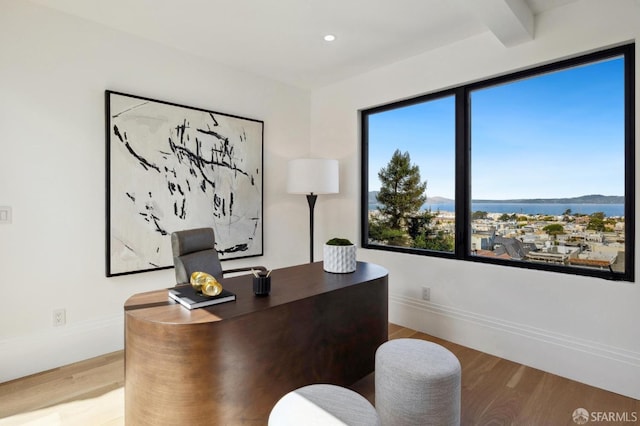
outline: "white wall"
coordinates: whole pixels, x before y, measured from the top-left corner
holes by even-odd
[[[0,382],[123,348],[123,302],[134,293],[171,286],[174,282],[173,269],[111,278],[105,278],[105,170],[104,89],[109,89],[257,119],[265,121],[264,231],[266,256],[225,263],[226,268],[250,263],[276,267],[307,262],[306,250],[298,250],[297,240],[306,242],[307,208],[304,198],[285,194],[286,158],[309,154],[309,93],[219,65],[20,0],[3,0],[0,4],[0,205],[13,207],[13,223],[0,225],[0,290],[4,301],[0,310]],[[52,310],[66,308],[67,326],[52,327]]]
[[[640,399],[640,286],[634,283],[612,282],[592,278],[360,249],[359,259],[381,264],[390,270],[390,320],[397,323],[528,365]],[[312,151],[329,152],[341,160],[342,186],[340,195],[328,203],[319,203],[317,216],[329,218],[327,225],[336,234],[359,240],[360,155],[358,110],[478,80],[634,40],[640,35],[640,2],[620,0],[613,1],[582,0],[536,18],[535,41],[506,49],[489,32],[437,50],[408,59],[313,92],[311,100],[311,119]],[[424,285],[431,287],[431,303],[420,300],[420,288]],[[636,83],[636,124],[640,113],[640,84]]]

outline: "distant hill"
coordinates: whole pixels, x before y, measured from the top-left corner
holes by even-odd
[[[493,200],[483,200],[485,199],[471,200],[475,203],[511,203],[534,204],[624,204],[624,196],[608,196],[596,194],[569,198],[547,198],[525,199]],[[427,202],[429,204],[438,204],[451,203],[455,200],[437,196],[435,197],[428,197]],[[370,191],[368,194],[368,204],[377,204],[376,197],[379,191]]]
[[[586,195],[577,197],[565,198],[551,198],[521,199],[499,200],[472,200],[476,203],[511,203],[534,204],[624,204],[624,196],[608,196],[596,194],[591,195]]]

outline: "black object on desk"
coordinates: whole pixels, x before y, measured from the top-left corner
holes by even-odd
[[[268,273],[264,272],[264,273],[260,272],[255,276],[253,278],[253,291],[256,296],[265,296],[269,295],[271,288],[271,278]]]

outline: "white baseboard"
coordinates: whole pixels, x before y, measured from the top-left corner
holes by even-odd
[[[124,348],[124,315],[120,314],[92,321],[51,328],[39,333],[0,340],[0,382],[8,381],[119,350]]]
[[[600,343],[561,334],[466,311],[413,298],[389,295],[389,321],[394,323],[506,359],[590,385],[640,400],[640,353],[629,351],[622,348],[608,346]]]

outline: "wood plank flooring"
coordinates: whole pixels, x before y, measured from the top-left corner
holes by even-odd
[[[94,358],[0,384],[0,419],[19,413],[23,413],[77,400],[83,400],[95,397],[124,386],[124,351],[119,351]]]
[[[445,347],[457,356],[462,366],[461,424],[466,425],[576,425],[571,416],[576,408],[584,408],[590,412],[609,412],[635,414],[640,421],[640,401],[580,383],[481,352],[402,327],[389,324],[389,339],[405,337],[417,338],[432,341]],[[597,423],[589,421],[589,424],[625,424],[612,422]]]
[[[633,413],[640,420],[640,401],[595,388],[496,357],[390,323],[389,339],[407,337],[428,340],[445,346],[459,358],[462,368],[462,401],[461,420],[463,425],[575,425],[571,415],[576,408],[584,408],[591,412],[626,413],[630,420]],[[119,351],[96,358],[16,380],[0,384],[0,425],[18,425],[38,420],[37,424],[90,425],[124,425],[124,405],[122,389],[124,382],[124,367],[123,352]],[[374,403],[374,377],[372,373],[351,387]],[[631,422],[591,422],[587,424],[615,425],[620,424],[635,424]]]

